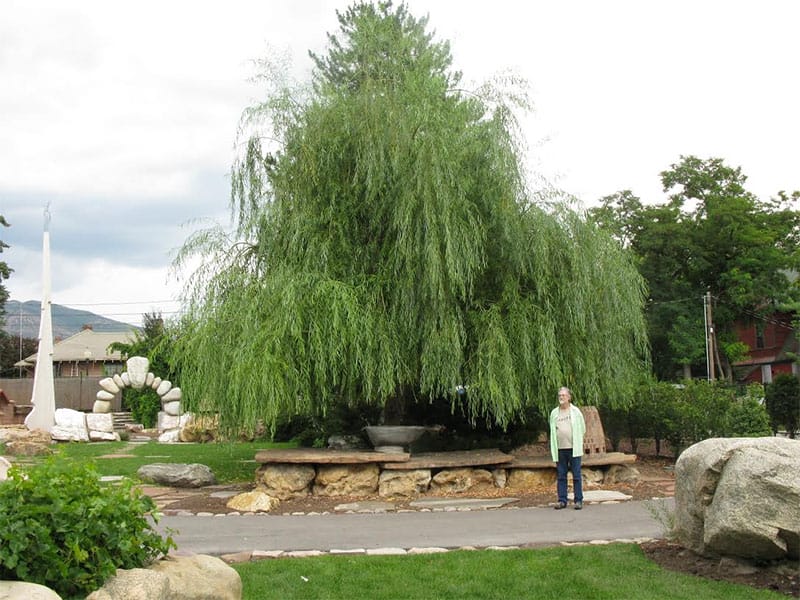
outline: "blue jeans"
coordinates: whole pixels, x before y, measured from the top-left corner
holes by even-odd
[[[558,449],[557,476],[557,486],[558,502],[567,504],[567,493],[568,487],[567,478],[567,474],[571,469],[573,480],[574,502],[583,502],[581,464],[581,456],[576,457],[572,456],[573,449]]]

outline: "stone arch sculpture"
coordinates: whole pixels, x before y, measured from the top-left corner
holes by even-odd
[[[180,416],[182,412],[181,402],[182,394],[180,387],[173,387],[170,381],[161,379],[149,371],[149,361],[146,357],[135,356],[126,360],[127,371],[100,380],[99,384],[102,389],[96,393],[96,400],[93,407],[93,413],[111,413],[111,402],[116,394],[126,387],[131,387],[135,389],[152,388],[160,398],[163,412],[171,416]]]

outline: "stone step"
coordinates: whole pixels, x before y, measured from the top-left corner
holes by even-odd
[[[112,412],[114,430],[124,430],[126,425],[134,424],[135,422],[130,412]]]

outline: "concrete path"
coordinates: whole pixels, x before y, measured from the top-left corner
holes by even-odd
[[[550,508],[508,508],[462,512],[421,512],[287,516],[263,515],[164,516],[157,527],[163,532],[167,527],[177,531],[173,536],[181,552],[217,555],[254,551],[340,550],[437,547],[441,548],[546,545],[569,542],[663,537],[663,529],[642,500],[615,504],[586,504],[581,512],[569,508],[558,512]],[[671,509],[674,500],[667,498],[666,503]]]

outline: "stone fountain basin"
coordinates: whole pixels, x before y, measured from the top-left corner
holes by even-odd
[[[366,426],[366,431],[368,436],[376,451],[383,452],[394,452],[401,451],[422,436],[429,428],[424,426]]]

